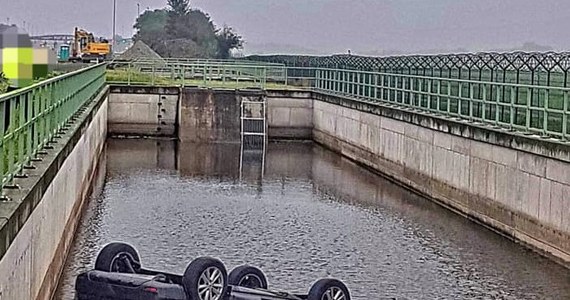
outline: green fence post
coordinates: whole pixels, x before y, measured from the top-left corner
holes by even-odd
[[[8,172],[6,167],[7,159],[5,151],[7,150],[4,133],[5,133],[5,122],[4,122],[6,114],[6,102],[0,101],[0,121],[0,136],[0,199],[2,199],[4,195],[3,193],[3,189],[5,177]]]
[[[567,90],[563,92],[563,102],[562,129],[562,139],[567,142],[569,133],[568,130],[568,124],[569,120],[568,115],[570,114],[569,109],[569,98],[568,94],[569,92]]]
[[[131,79],[131,62],[128,63],[127,76],[127,85],[129,85],[130,87]]]
[[[186,71],[186,65],[182,65],[182,87],[185,87],[185,83]]]

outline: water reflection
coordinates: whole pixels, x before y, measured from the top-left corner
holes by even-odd
[[[101,196],[94,198],[85,217],[67,265],[58,297],[72,300],[74,275],[91,265],[99,248],[109,241],[124,240],[137,245],[145,265],[173,272],[182,272],[188,262],[198,255],[211,255],[219,257],[231,268],[246,262],[262,267],[269,277],[271,286],[304,292],[317,277],[332,275],[346,280],[356,299],[378,299],[389,297],[406,299],[570,299],[570,273],[565,269],[501,237],[403,189],[335,154],[309,143],[268,143],[266,156],[253,155],[244,159],[239,144],[196,145],[154,140],[108,140],[108,164],[106,185]]]

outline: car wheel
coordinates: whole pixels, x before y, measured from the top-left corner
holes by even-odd
[[[189,299],[196,300],[219,300],[224,299],[227,292],[227,272],[225,267],[220,260],[208,257],[200,257],[191,262],[186,269],[182,279],[182,285]]]
[[[338,280],[334,279],[321,279],[314,284],[309,291],[308,300],[351,300],[349,292],[345,284]]]
[[[249,266],[239,266],[232,270],[228,276],[228,284],[231,285],[240,286],[250,288],[267,289],[268,287],[267,279],[261,270],[255,267]]]
[[[99,252],[95,264],[95,270],[108,272],[131,273],[137,273],[140,269],[141,265],[139,255],[135,248],[128,244],[115,242],[108,244]]]

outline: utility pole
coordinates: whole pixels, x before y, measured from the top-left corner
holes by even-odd
[[[140,3],[137,3],[137,19],[140,15]]]
[[[113,33],[112,40],[113,41],[112,46],[112,52],[116,51],[115,50],[116,43],[115,39],[116,33],[116,0],[113,0],[113,22],[112,29]]]

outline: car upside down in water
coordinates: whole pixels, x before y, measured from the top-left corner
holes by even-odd
[[[344,283],[336,279],[329,278],[317,280],[310,288],[308,294],[294,294],[286,292],[269,290],[266,276],[260,269],[247,265],[237,267],[228,274],[224,264],[218,259],[210,257],[199,257],[193,260],[187,267],[183,275],[178,275],[146,269],[142,267],[139,255],[135,248],[128,244],[115,242],[106,245],[97,256],[94,269],[79,274],[76,279],[75,288],[77,300],[167,300],[317,300],[350,300],[349,290]]]

